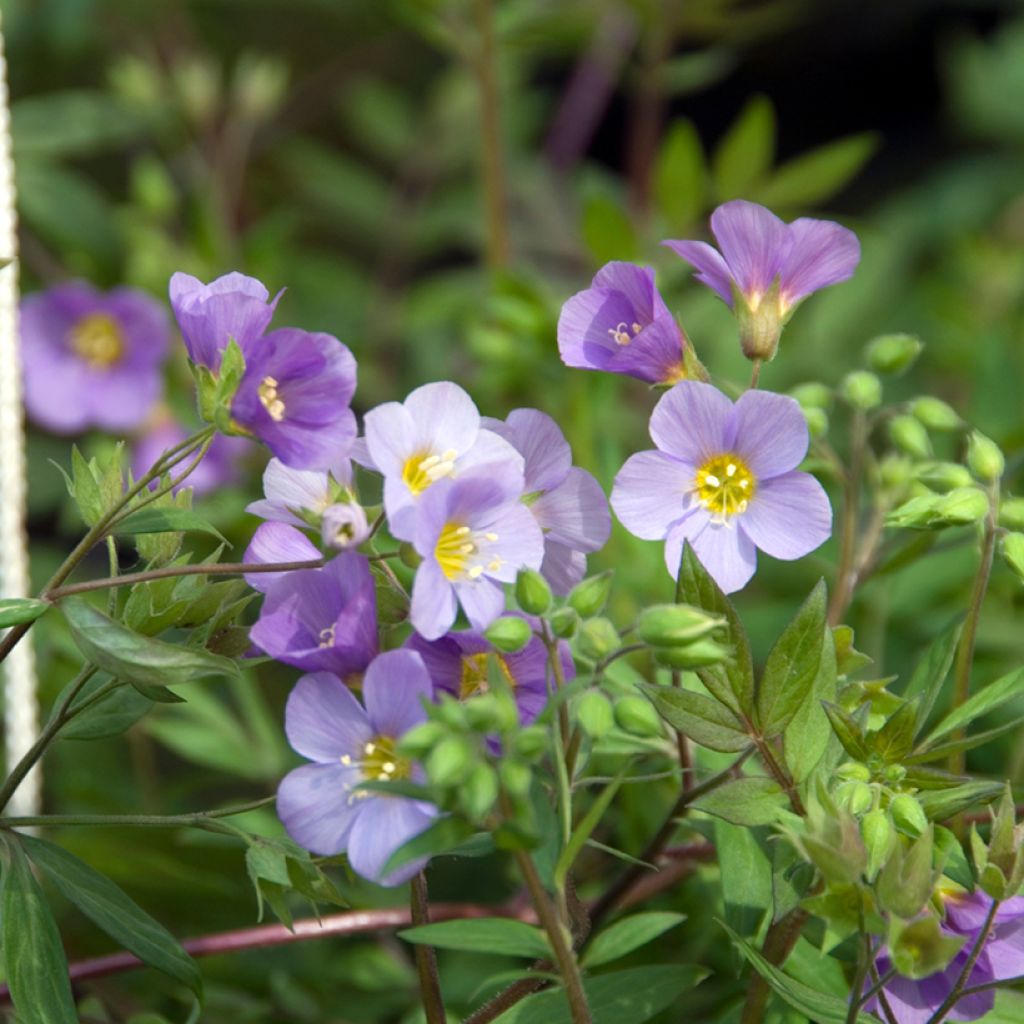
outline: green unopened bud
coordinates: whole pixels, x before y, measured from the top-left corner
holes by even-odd
[[[933,915],[907,922],[897,918],[892,918],[887,944],[887,951],[893,965],[900,974],[913,979],[925,978],[942,970],[949,964],[967,940],[966,935],[952,936],[942,930],[938,921]]]
[[[531,640],[532,632],[529,622],[517,616],[502,616],[491,623],[485,631],[485,637],[496,649],[504,653],[515,653],[521,650]]]
[[[909,334],[895,333],[877,337],[868,344],[865,354],[868,365],[877,373],[896,374],[902,373],[912,365],[924,347],[919,338]]]
[[[532,771],[529,765],[521,761],[509,758],[503,758],[499,766],[499,775],[502,786],[512,796],[518,798],[525,797],[529,792],[532,780]]]
[[[539,757],[546,751],[549,741],[548,731],[542,726],[533,725],[525,728],[515,735],[512,741],[512,746],[515,753],[524,758],[531,761]]]
[[[926,430],[920,421],[909,415],[897,415],[889,422],[889,436],[893,443],[899,450],[912,457],[922,459],[930,458],[932,451],[931,443]]]
[[[972,431],[969,437],[968,444],[967,465],[976,478],[984,483],[993,483],[1002,477],[1005,467],[1005,457],[997,444],[986,436],[977,431]]]
[[[913,463],[904,456],[890,452],[885,455],[879,462],[879,476],[882,486],[889,491],[903,491],[912,481],[914,474]]]
[[[928,429],[942,431],[955,430],[962,424],[961,419],[954,409],[947,403],[932,396],[923,396],[912,402],[911,413]]]
[[[674,669],[683,670],[694,669],[720,663],[728,659],[732,653],[730,648],[710,638],[705,638],[687,645],[666,647],[656,646],[651,648],[655,660],[660,664]]]
[[[832,393],[830,388],[819,382],[808,382],[795,386],[789,393],[800,405],[805,412],[809,409],[827,409],[832,402]]]
[[[645,644],[665,646],[685,645],[709,635],[726,623],[724,618],[685,604],[664,604],[649,607],[641,613],[638,625],[638,634]]]
[[[442,693],[433,710],[435,717],[450,729],[464,730],[469,728],[468,718],[465,704],[461,701],[447,693]]]
[[[598,617],[587,621],[580,627],[577,642],[579,652],[584,657],[593,661],[598,661],[619,648],[621,643],[618,631],[608,618]]]
[[[575,635],[580,619],[576,610],[567,606],[554,610],[550,617],[551,630],[557,638],[568,639]]]
[[[440,741],[425,759],[425,768],[430,782],[441,787],[457,786],[466,779],[474,767],[474,750],[469,741],[460,736],[448,735]]]
[[[916,466],[914,472],[915,478],[925,485],[937,491],[946,492],[956,488],[969,486],[973,485],[973,479],[966,467],[956,463],[942,461],[921,463]]]
[[[600,614],[606,604],[612,584],[613,571],[608,571],[585,579],[575,586],[570,593],[566,604],[583,618],[588,618]]]
[[[867,853],[867,863],[865,872],[869,880],[873,880],[888,857],[896,836],[888,814],[879,807],[864,815],[861,821],[861,834]]]
[[[940,528],[944,525],[939,514],[938,509],[942,496],[934,494],[928,494],[915,497],[904,503],[887,515],[885,522],[887,526],[901,528],[926,530]]]
[[[869,809],[873,800],[873,788],[866,783],[859,781],[847,781],[840,784],[836,789],[834,795],[837,804],[856,816],[861,815]]]
[[[516,599],[521,609],[528,614],[541,616],[545,614],[551,606],[552,594],[549,584],[537,570],[526,569],[519,572],[516,582],[515,589]]]
[[[403,542],[399,547],[399,556],[402,563],[409,568],[414,570],[418,568],[422,562],[422,558],[411,543]]]
[[[912,795],[905,793],[899,793],[890,802],[889,809],[892,820],[895,826],[902,831],[913,837],[917,837],[928,829],[928,820],[920,804]]]
[[[963,525],[979,521],[985,517],[989,509],[989,498],[979,487],[971,486],[958,488],[941,497],[936,506],[938,515],[945,521],[954,525]]]
[[[621,698],[615,703],[614,712],[616,721],[621,728],[632,735],[643,738],[652,738],[661,734],[661,721],[652,704],[643,697],[628,695]]]
[[[837,768],[836,774],[840,779],[845,780],[868,782],[871,777],[871,773],[869,769],[865,764],[855,761],[846,761]]]
[[[1001,548],[1003,557],[1008,567],[1024,582],[1024,533],[1015,532],[1006,534],[1002,539]]]
[[[471,728],[482,733],[498,732],[503,733],[515,728],[518,723],[518,714],[514,699],[509,693],[491,692],[472,697],[465,701],[465,709],[467,721]]]
[[[401,736],[398,746],[398,753],[416,759],[421,759],[431,750],[447,735],[447,731],[442,723],[435,721],[428,721],[415,726]]]
[[[470,818],[476,820],[484,818],[497,801],[499,790],[498,774],[490,764],[480,762],[472,770],[459,792],[462,805]]]
[[[889,764],[884,769],[882,773],[884,781],[888,784],[895,785],[903,781],[906,776],[907,772],[906,768],[902,765],[898,764]]]
[[[829,421],[827,413],[824,410],[816,408],[808,408],[802,410],[807,424],[810,437],[816,439],[826,435],[829,427]]]
[[[871,372],[862,370],[849,373],[842,382],[839,389],[841,395],[852,407],[865,411],[873,409],[880,405],[882,398],[882,387],[879,378]]]
[[[934,840],[933,830],[929,827],[915,840],[905,853],[901,843],[896,843],[877,880],[877,894],[882,907],[896,916],[908,919],[916,916],[930,899],[934,888],[933,854]]]
[[[591,689],[584,693],[577,702],[576,713],[580,726],[587,735],[596,740],[606,735],[614,726],[614,713],[611,703],[605,695],[598,690]]]
[[[1001,503],[998,517],[1000,525],[1010,530],[1024,530],[1024,498],[1005,498]]]

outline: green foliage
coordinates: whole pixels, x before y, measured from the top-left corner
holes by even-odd
[[[519,921],[503,918],[478,918],[464,921],[451,921],[418,926],[398,932],[401,938],[413,943],[422,943],[441,948],[534,958],[551,958],[551,950],[544,932],[537,928]]]
[[[685,915],[668,912],[645,912],[631,915],[616,922],[595,936],[590,942],[582,960],[582,967],[591,968],[605,964],[621,958],[685,921]]]

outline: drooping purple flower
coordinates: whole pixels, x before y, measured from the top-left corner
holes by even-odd
[[[223,352],[232,338],[243,348],[263,335],[269,325],[282,292],[269,302],[269,292],[260,281],[237,272],[226,274],[206,285],[187,273],[177,272],[171,278],[169,288],[170,301],[191,361],[215,371],[219,368]]]
[[[242,464],[248,454],[257,449],[245,438],[216,434],[213,439],[205,456],[196,468],[189,475],[181,487],[191,488],[197,497],[214,492],[219,488],[239,482],[242,476]],[[183,426],[175,420],[167,418],[140,437],[134,447],[132,464],[134,476],[138,479],[150,470],[163,453],[184,441],[189,435]],[[184,468],[183,464],[175,469],[177,473]]]
[[[551,680],[547,651],[542,640],[535,635],[521,651],[511,654],[498,652],[479,630],[452,631],[435,640],[429,641],[414,633],[406,643],[406,647],[416,651],[422,658],[436,691],[444,691],[460,699],[465,699],[487,691],[490,666],[496,664],[512,691],[518,711],[520,724],[524,726],[534,721],[547,702]],[[568,643],[559,640],[558,651],[564,679],[571,680],[575,675],[575,667]]]
[[[23,299],[20,309],[20,337],[24,379],[24,402],[29,418],[53,433],[74,434],[93,427],[119,433],[139,428],[164,390],[161,367],[167,352],[170,334],[168,318],[163,306],[145,292],[123,286],[103,294],[82,281],[56,286]]]
[[[445,381],[424,385],[411,392],[403,403],[389,402],[372,409],[365,417],[366,450],[374,468],[384,476],[384,505],[392,533],[404,541],[413,539],[416,506],[435,483],[449,477],[457,477],[473,469],[486,466],[494,476],[522,477],[523,459],[506,441],[490,431],[480,429],[480,415],[470,396],[454,383]]]
[[[702,241],[667,241],[663,243],[696,268],[698,279],[719,295],[736,312],[745,354],[752,359],[771,359],[775,354],[781,330],[798,304],[815,291],[850,278],[860,260],[860,246],[855,233],[833,222],[801,217],[788,225],[761,205],[736,199],[719,206],[711,216],[711,228],[721,251]]]
[[[356,435],[356,421],[349,404],[356,386],[356,362],[348,348],[331,335],[286,328],[274,331],[243,347],[246,367],[230,409],[235,422],[262,442],[286,465],[298,469],[326,469],[347,455]]]
[[[558,343],[562,362],[572,367],[625,374],[653,384],[671,384],[687,377],[684,361],[686,337],[656,289],[653,270],[625,262],[607,263],[595,276],[590,287],[576,294],[563,305],[558,325]]]
[[[659,450],[642,452],[630,457],[617,475],[610,503],[624,526],[641,539],[665,540],[665,560],[671,574],[676,577],[684,541],[688,541],[705,568],[726,593],[741,589],[755,572],[757,548],[783,561],[797,559],[818,547],[831,535],[831,507],[822,485],[808,473],[795,471],[808,449],[808,429],[796,400],[769,392],[748,390],[734,403],[710,384],[684,380],[659,400],[650,418],[650,434]]]
[[[942,933],[952,937],[965,937],[964,945],[944,970],[919,980],[897,975],[885,983],[884,994],[897,1024],[925,1024],[953,991],[981,931],[991,905],[991,898],[978,891],[944,898],[945,917],[940,926]],[[996,913],[993,927],[967,979],[966,988],[1024,975],[1024,897],[1014,897],[1002,902]],[[946,1019],[962,1021],[978,1020],[993,1010],[995,994],[992,989],[962,997],[949,1012]],[[887,975],[892,966],[889,956],[884,954],[875,959],[879,976]],[[864,1004],[867,1011],[882,1014],[878,997],[873,997]]]
[[[505,608],[503,584],[513,582],[520,568],[538,568],[543,558],[543,535],[532,514],[518,499],[522,491],[522,476],[512,473],[502,476],[479,472],[455,480],[445,479],[433,484],[421,497],[416,511],[413,544],[423,560],[417,570],[411,600],[411,622],[426,639],[437,639],[454,624],[459,603],[475,629],[485,629]]]
[[[351,485],[352,471],[349,458],[338,458],[327,470],[299,470],[287,466],[275,457],[268,462],[263,475],[263,485],[265,498],[249,504],[245,510],[266,520],[282,522],[301,527],[317,522],[331,505],[343,499]]]
[[[367,559],[355,552],[344,552],[319,569],[299,570],[283,574],[268,586],[260,615],[249,636],[253,643],[274,659],[307,671],[327,670],[343,677],[363,671],[378,651],[374,580]],[[285,561],[319,557],[319,552],[301,554],[302,545],[294,535],[279,547],[269,548],[270,540],[282,541],[281,536],[271,537],[269,529],[283,524],[264,524],[261,541],[268,541],[264,551],[270,556],[261,560]],[[262,574],[249,574],[254,578]]]
[[[263,523],[256,529],[242,559],[246,563],[275,564],[319,560],[322,556],[321,552],[303,532],[288,524],[273,521]],[[243,577],[253,589],[266,594],[277,581],[288,574],[284,572],[272,572],[248,573]],[[295,573],[308,570],[290,570]]]
[[[504,421],[484,418],[484,426],[508,440],[524,458],[524,500],[544,533],[545,556],[540,570],[557,594],[566,595],[586,572],[586,553],[599,550],[607,542],[611,526],[607,500],[597,480],[585,470],[572,466],[571,450],[560,428],[551,417],[535,409],[516,409]]]
[[[323,671],[301,677],[286,706],[286,732],[292,748],[312,762],[293,770],[283,779],[277,794],[278,815],[293,840],[313,853],[331,857],[344,851],[354,872],[381,885],[396,886],[410,879],[426,865],[426,858],[413,861],[384,877],[383,870],[395,851],[430,826],[439,813],[432,804],[359,787],[364,781],[423,780],[421,768],[396,752],[403,735],[427,718],[421,701],[432,699],[432,685],[420,656],[406,649],[381,654],[368,666],[363,683],[364,708],[339,678]]]

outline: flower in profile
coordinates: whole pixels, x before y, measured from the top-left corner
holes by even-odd
[[[398,743],[407,731],[427,720],[422,701],[432,699],[432,684],[421,659],[414,651],[398,650],[379,655],[367,668],[362,689],[365,707],[359,703],[342,681],[327,671],[301,677],[286,705],[285,729],[292,748],[312,762],[293,770],[282,780],[277,797],[278,815],[293,840],[314,853],[329,857],[344,852],[355,873],[385,886],[400,885],[425,867],[426,857],[412,862],[385,876],[383,870],[395,851],[432,824],[438,813],[433,805],[402,796],[358,788],[363,782],[420,781],[423,776],[418,765],[397,753]]]
[[[301,527],[318,523],[329,507],[345,498],[352,483],[352,468],[348,458],[342,457],[333,462],[328,470],[303,470],[291,468],[276,458],[270,459],[263,474],[264,499],[249,504],[245,510],[266,520],[282,522]]]
[[[245,563],[274,564],[320,560],[322,553],[302,531],[286,523],[273,521],[263,523],[256,530],[242,558]],[[286,575],[288,571],[248,573],[244,575],[246,581],[253,589],[266,594],[275,583]],[[294,572],[303,572],[308,570],[290,570]]]
[[[565,595],[586,573],[586,554],[600,549],[607,542],[611,525],[606,497],[596,479],[588,471],[572,466],[572,452],[561,430],[551,417],[535,409],[516,409],[503,421],[485,418],[484,425],[510,442],[524,458],[524,500],[543,531],[545,554],[540,570],[557,594]]]
[[[688,542],[708,572],[726,593],[741,589],[755,572],[757,548],[783,561],[802,557],[822,544],[831,534],[831,508],[823,487],[811,474],[795,471],[808,449],[807,423],[795,399],[764,391],[747,391],[734,403],[710,384],[686,380],[662,396],[650,418],[650,432],[658,450],[638,453],[629,458],[617,476],[610,503],[624,526],[641,539],[666,540],[665,559],[671,575],[677,575],[684,540]]]
[[[538,568],[543,558],[543,535],[530,511],[518,500],[522,490],[522,476],[508,471],[503,475],[479,472],[463,477],[438,481],[423,494],[416,511],[413,545],[423,560],[417,570],[412,595],[410,616],[414,628],[427,639],[435,639],[447,632],[454,623],[460,603],[474,629],[485,629],[505,608],[503,584],[513,582],[520,568]]]
[[[253,448],[252,443],[243,438],[216,434],[203,458],[181,486],[192,489],[195,496],[209,494],[222,487],[238,483],[242,476],[242,463]],[[134,476],[137,480],[147,473],[164,452],[185,441],[189,434],[179,422],[167,417],[153,427],[139,438],[134,446],[132,463]],[[181,463],[174,471],[180,473],[188,463]]]
[[[123,286],[103,294],[81,281],[56,286],[23,299],[20,309],[20,336],[26,412],[34,422],[55,433],[72,434],[94,427],[114,432],[131,431],[141,426],[164,390],[161,368],[167,352],[170,334],[168,319],[164,307],[145,292]]]
[[[558,343],[562,362],[571,367],[625,374],[653,384],[672,384],[688,376],[685,364],[686,338],[656,288],[653,270],[625,262],[607,263],[594,277],[590,287],[576,294],[563,305],[558,324]]]
[[[884,984],[884,996],[897,1024],[925,1024],[943,1004],[955,987],[983,928],[992,900],[979,891],[954,895],[943,894],[945,916],[940,926],[941,933],[951,938],[964,938],[964,944],[944,970],[919,979],[896,975]],[[992,928],[966,980],[965,988],[1007,980],[1024,974],[1024,897],[1013,897],[1001,903],[996,912]],[[993,1009],[995,993],[991,989],[961,997],[944,1019],[966,1021],[981,1019]],[[875,962],[880,977],[887,975],[893,965],[886,951]],[[880,1000],[874,995],[865,1004],[865,1010],[881,1015]]]
[[[269,302],[269,292],[260,281],[237,272],[226,274],[206,285],[187,273],[177,272],[170,279],[169,298],[191,361],[215,371],[219,368],[223,352],[232,338],[243,348],[263,335],[269,325],[282,292]]]
[[[424,385],[411,392],[403,403],[389,402],[372,409],[365,417],[365,448],[374,469],[384,475],[384,504],[392,534],[404,540],[412,540],[416,506],[433,485],[446,478],[458,476],[475,467],[488,466],[495,475],[523,476],[522,458],[506,441],[490,431],[480,429],[480,415],[470,396],[454,383],[444,381]]]
[[[774,356],[782,329],[799,303],[813,292],[850,278],[860,260],[860,246],[855,233],[833,222],[801,217],[788,225],[761,205],[736,199],[719,206],[711,216],[711,228],[721,251],[702,241],[665,241],[666,245],[697,269],[697,279],[717,293],[734,311],[739,324],[743,350],[748,358],[769,360]]]
[[[319,569],[298,570],[282,574],[269,584],[259,618],[249,634],[252,642],[272,658],[307,671],[325,670],[344,677],[362,672],[377,653],[378,645],[374,581],[367,558],[354,552],[344,552]],[[284,524],[263,524],[259,552],[250,547],[247,557],[262,561],[290,561],[321,557],[310,542],[307,549],[298,539],[304,537],[295,529],[287,539],[274,532]],[[250,574],[250,582],[262,574]]]
[[[356,502],[341,502],[330,506],[325,511],[321,520],[321,538],[324,546],[338,550],[344,550],[357,547],[369,538],[370,528],[364,508]]]
[[[347,347],[331,335],[288,328],[276,330],[243,347],[246,366],[230,408],[235,425],[264,443],[288,467],[313,470],[326,469],[348,454],[356,435],[356,421],[349,404],[356,386],[356,361]]]

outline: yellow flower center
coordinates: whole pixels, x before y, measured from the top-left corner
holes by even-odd
[[[396,741],[394,737],[383,735],[378,735],[364,745],[362,758],[357,760],[346,754],[340,758],[341,765],[359,767],[365,779],[377,781],[385,781],[411,778],[412,763],[409,759],[401,757],[396,753]]]
[[[279,422],[284,419],[285,411],[285,404],[278,394],[279,383],[276,378],[269,375],[263,378],[258,388],[258,398],[273,420]]]
[[[734,453],[726,453],[709,458],[698,470],[694,482],[694,489],[701,504],[711,512],[714,517],[724,520],[744,512],[755,490],[755,477],[744,461]]]
[[[71,330],[70,337],[71,347],[91,368],[106,369],[118,363],[124,354],[124,337],[120,327],[115,319],[104,313],[94,313],[82,317]]]
[[[464,700],[478,694],[488,693],[489,659],[494,658],[500,671],[511,688],[515,688],[516,682],[505,659],[499,655],[484,652],[462,656],[462,669],[459,693],[459,697]]]
[[[628,345],[633,339],[642,329],[641,325],[634,321],[631,326],[632,334],[630,334],[630,326],[624,322],[620,322],[615,328],[609,328],[608,332],[616,343],[621,346]]]
[[[447,579],[453,581],[479,578],[485,571],[496,572],[501,568],[503,561],[500,557],[493,557],[487,562],[481,548],[488,543],[495,543],[498,539],[498,534],[490,532],[474,535],[469,526],[449,521],[441,530],[435,548],[435,557]]]
[[[402,472],[402,480],[416,497],[440,478],[452,474],[458,453],[451,448],[440,455],[419,452],[406,460]]]

